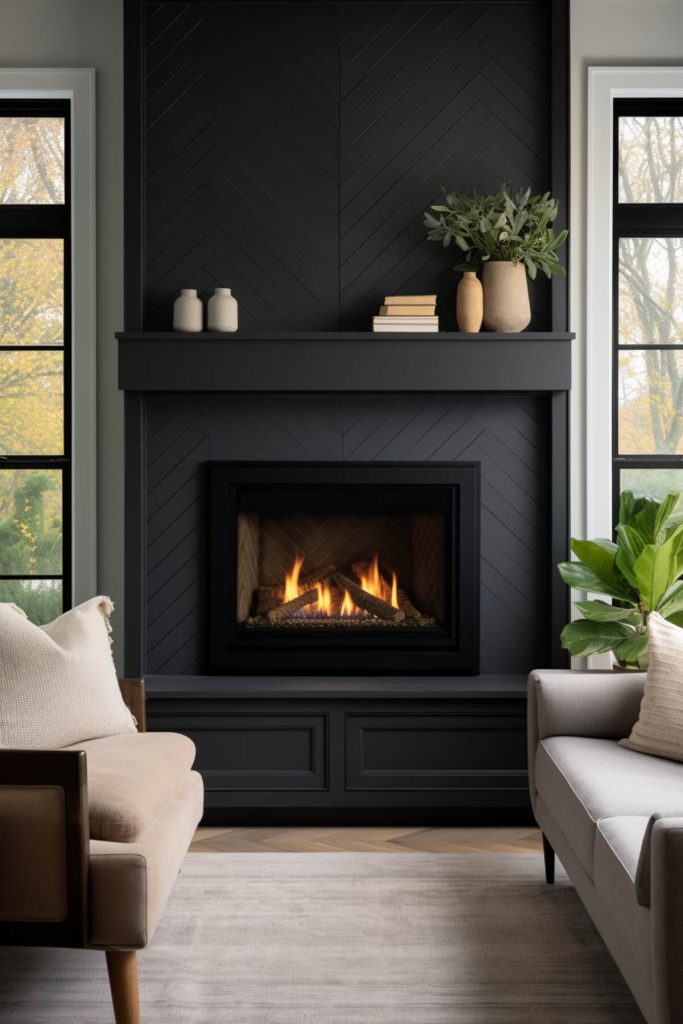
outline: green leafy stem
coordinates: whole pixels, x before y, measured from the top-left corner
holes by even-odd
[[[476,271],[489,259],[525,264],[530,279],[534,279],[540,269],[547,277],[566,274],[558,259],[557,251],[564,243],[568,235],[566,229],[556,233],[551,226],[557,216],[558,205],[548,192],[532,196],[530,188],[514,192],[508,184],[503,184],[495,195],[482,195],[475,191],[460,193],[444,191],[443,202],[432,206],[424,215],[424,222],[429,240],[440,242],[446,248],[452,243],[465,253],[465,258],[453,268],[457,271]]]

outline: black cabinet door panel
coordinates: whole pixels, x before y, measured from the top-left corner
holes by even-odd
[[[195,769],[201,772],[207,791],[324,791],[327,787],[327,715],[249,714],[216,715],[209,717],[190,715],[184,716],[183,731],[197,746]],[[173,721],[161,723],[158,715],[154,727],[173,729]]]
[[[501,788],[526,788],[526,737],[524,716],[510,713],[477,715],[456,712],[436,715],[418,714],[347,715],[346,733],[347,749],[347,790],[381,790],[385,789],[420,790],[451,789],[455,790]]]

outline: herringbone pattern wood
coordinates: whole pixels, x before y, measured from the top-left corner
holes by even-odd
[[[294,330],[366,330],[385,293],[438,291],[443,329],[454,329],[454,254],[425,241],[421,214],[444,187],[495,189],[501,180],[542,190],[548,186],[548,59],[546,3],[488,3],[463,1],[439,3],[278,4],[272,3],[146,3],[145,44],[146,327],[166,330],[171,321],[171,305],[179,287],[190,285],[205,291],[227,283],[240,300],[240,324],[247,329]],[[548,327],[548,290],[545,280],[532,287],[533,327]]]
[[[328,853],[333,852],[367,852],[406,854],[415,853],[468,853],[472,854],[507,853],[540,853],[542,849],[541,832],[531,827],[428,827],[416,828],[408,826],[382,827],[238,827],[228,828],[219,826],[198,828],[190,850],[196,853],[231,852],[275,853],[284,852]]]
[[[473,460],[481,462],[481,672],[524,672],[547,661],[548,563],[548,398],[541,396],[477,395],[289,396],[211,394],[198,396],[150,395],[147,405],[147,672],[175,674],[202,672],[206,627],[203,617],[205,585],[206,462],[210,460],[357,461],[446,461]]]

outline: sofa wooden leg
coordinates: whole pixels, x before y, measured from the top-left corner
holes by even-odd
[[[553,884],[555,880],[555,852],[544,834],[543,836],[543,848],[546,880],[547,884]]]
[[[127,951],[111,950],[106,952],[107,965],[112,999],[116,1024],[140,1024],[140,1014],[137,963],[135,951]]]

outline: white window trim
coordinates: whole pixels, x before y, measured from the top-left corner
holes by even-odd
[[[586,513],[587,537],[611,537],[612,532],[612,309],[613,104],[615,98],[644,98],[683,97],[683,67],[588,67],[588,98],[586,308]]]
[[[72,281],[72,483],[71,493],[72,519],[72,584],[73,604],[79,603],[97,592],[96,364],[96,245],[95,172],[95,70],[88,68],[70,69],[0,69],[0,99],[69,99],[71,103]]]

